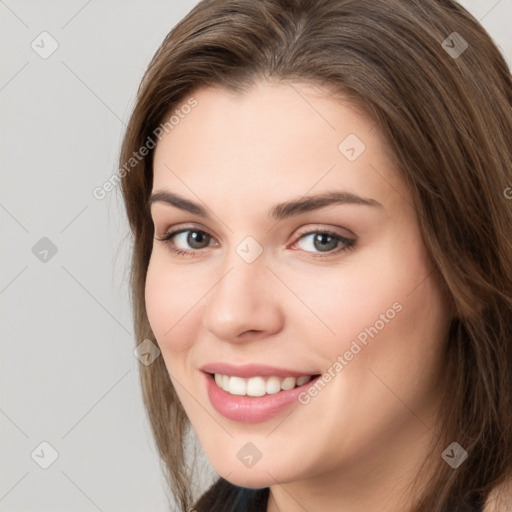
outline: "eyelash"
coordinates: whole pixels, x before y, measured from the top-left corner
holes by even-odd
[[[353,249],[356,244],[356,240],[348,239],[332,231],[326,230],[311,230],[300,235],[294,244],[299,240],[311,234],[325,234],[333,237],[344,244],[345,246],[326,253],[311,253],[311,251],[304,251],[308,253],[314,254],[313,258],[327,258],[340,253]],[[178,234],[190,231],[200,233],[212,238],[206,231],[193,228],[184,228],[166,233],[162,238],[154,237],[159,241],[164,242],[172,252],[179,256],[186,257],[197,257],[196,253],[202,251],[199,249],[189,251],[175,248],[172,242],[172,238]]]

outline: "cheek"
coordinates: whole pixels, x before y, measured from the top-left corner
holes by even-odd
[[[189,344],[185,341],[193,338],[183,331],[187,325],[193,325],[189,322],[191,312],[193,315],[193,304],[200,298],[191,296],[191,282],[180,278],[180,268],[171,272],[160,254],[153,253],[148,268],[145,289],[145,302],[148,319],[153,332],[164,356],[168,352],[178,353],[187,350]]]
[[[308,306],[311,313],[303,314],[304,321],[308,318],[308,323],[323,339],[321,346],[324,353],[337,353],[358,336],[364,341],[366,329],[377,323],[381,327],[381,315],[394,320],[405,295],[402,289],[408,289],[408,285],[402,286],[397,277],[395,268],[391,265],[378,265],[378,259],[367,263],[360,260],[355,264],[342,265],[334,269],[323,269],[310,276],[298,279],[295,275],[295,292]]]
[[[173,306],[169,302],[169,295],[166,291],[167,287],[164,279],[163,279],[153,256],[152,256],[149,263],[145,286],[145,301],[147,316],[153,332],[159,342],[163,335],[170,326],[165,324],[166,312]]]
[[[320,350],[325,357],[335,360],[337,356],[352,348],[358,352],[357,345],[363,349],[357,357],[361,362],[367,357],[382,355],[381,350],[386,350],[388,355],[400,353],[406,355],[409,350],[414,350],[418,356],[424,350],[432,350],[432,343],[441,338],[446,328],[446,301],[433,278],[432,267],[420,238],[411,236],[406,240],[396,237],[382,237],[382,242],[373,244],[371,251],[360,252],[357,259],[352,259],[338,269],[315,273],[314,277],[298,280],[297,294],[303,298],[317,318],[313,318],[318,332],[322,333],[323,343],[314,350]],[[380,345],[371,351],[366,350],[371,345]]]

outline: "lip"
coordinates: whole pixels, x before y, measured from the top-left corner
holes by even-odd
[[[204,372],[212,374],[218,374],[248,378],[259,376],[275,376],[283,378],[288,377],[298,377],[306,375],[311,376],[316,375],[321,372],[304,372],[265,365],[250,364],[242,365],[234,365],[223,362],[216,362],[204,365],[200,369]]]
[[[222,389],[216,384],[213,376],[209,373],[202,372],[205,382],[206,392],[213,407],[218,413],[231,420],[246,423],[256,423],[266,421],[277,415],[294,404],[299,405],[298,396],[310,386],[314,384],[321,374],[306,383],[293,389],[279,392],[274,394],[269,394],[259,397],[255,397],[236,395],[232,395]],[[222,373],[221,371],[211,373]],[[266,375],[277,375],[275,373]],[[258,375],[263,376],[260,372]]]

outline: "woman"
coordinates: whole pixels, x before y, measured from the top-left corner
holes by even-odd
[[[507,511],[511,510],[512,432],[512,81],[504,58],[479,23],[453,0],[204,0],[167,35],[143,78],[121,151],[120,168],[133,158],[132,170],[122,176],[122,191],[133,236],[132,293],[136,338],[153,340],[163,355],[141,369],[142,391],[156,441],[173,493],[182,510],[213,511],[285,511]],[[190,426],[219,478],[197,501],[185,448]]]

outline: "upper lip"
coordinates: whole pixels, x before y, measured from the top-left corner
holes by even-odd
[[[199,368],[206,373],[217,374],[247,378],[258,376],[296,377],[307,375],[313,376],[318,374],[311,372],[304,372],[297,370],[288,369],[271,366],[254,364],[234,365],[223,362],[216,362],[212,363],[209,363]]]

